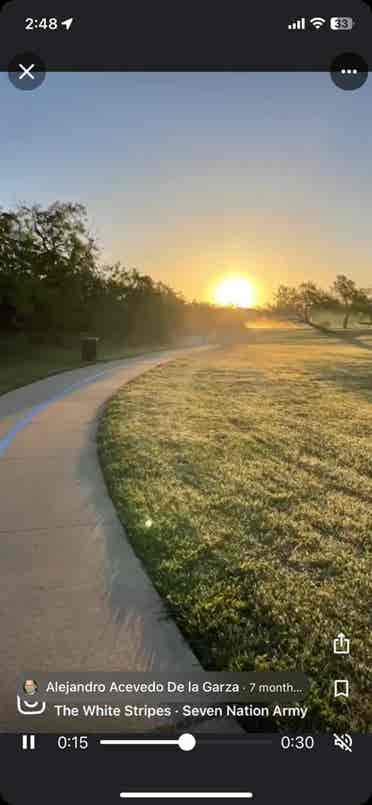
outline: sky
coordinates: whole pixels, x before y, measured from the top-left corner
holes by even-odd
[[[169,284],[188,298],[213,300],[215,286],[229,274],[249,279],[255,289],[255,304],[268,302],[279,284],[295,284],[309,279],[328,288],[337,273],[346,273],[364,288],[372,286],[371,212],[372,208],[372,77],[358,91],[346,92],[336,87],[328,74],[294,73],[81,73],[49,74],[41,87],[31,93],[15,89],[4,72],[0,77],[1,126],[0,131],[0,206],[7,209],[21,202],[47,205],[57,200],[81,202],[87,208],[89,224],[100,244],[102,263],[118,261]]]

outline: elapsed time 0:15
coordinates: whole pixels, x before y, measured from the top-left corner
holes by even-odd
[[[63,750],[74,749],[82,749],[84,750],[88,748],[88,737],[84,735],[69,735],[67,736],[61,735],[58,737],[57,744],[58,748]]]

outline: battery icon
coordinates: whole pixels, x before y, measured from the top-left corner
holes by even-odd
[[[330,20],[330,26],[332,30],[342,31],[351,30],[354,25],[354,20],[350,17],[332,17]]]

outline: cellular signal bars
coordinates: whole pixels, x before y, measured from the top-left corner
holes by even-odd
[[[305,30],[305,19],[303,16],[302,18],[288,24],[288,29],[291,30]]]

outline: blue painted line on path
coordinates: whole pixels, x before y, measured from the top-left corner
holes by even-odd
[[[55,402],[59,401],[74,391],[94,381],[104,375],[116,371],[117,366],[109,369],[103,370],[82,380],[68,386],[56,394],[30,409],[27,414],[14,425],[0,440],[0,457],[2,456],[15,437],[39,414]]]

